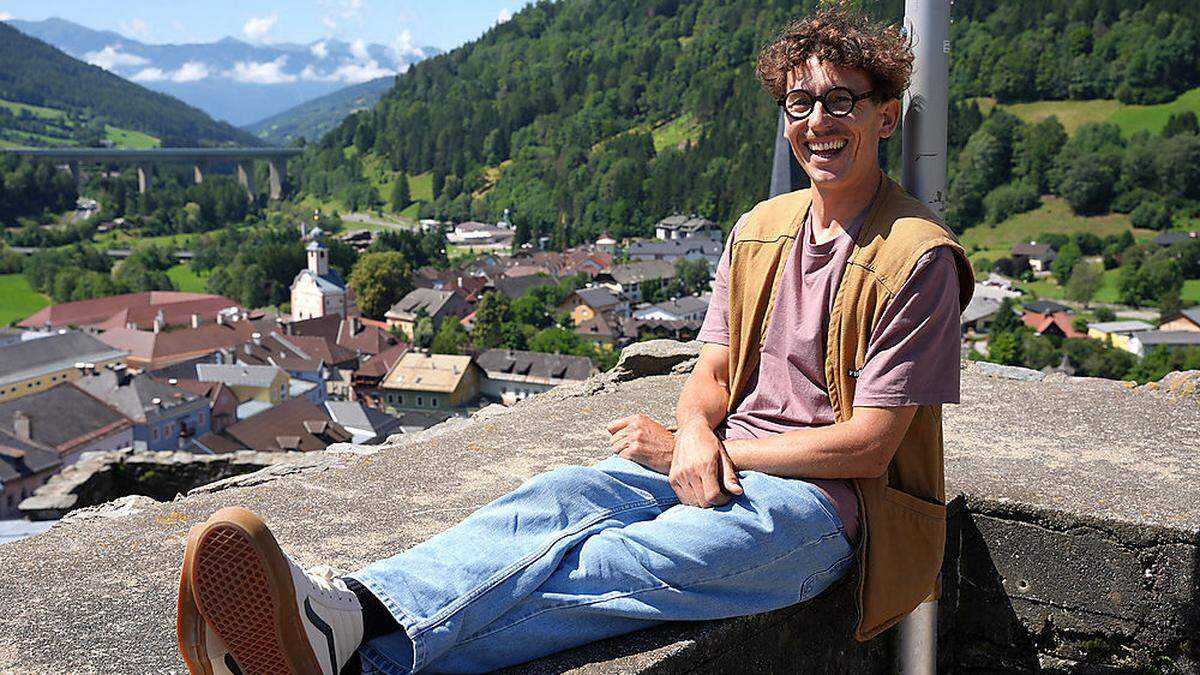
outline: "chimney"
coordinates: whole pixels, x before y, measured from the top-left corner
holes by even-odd
[[[162,399],[157,397],[153,397],[151,401],[152,405],[156,407],[161,407],[162,401]]]
[[[155,317],[153,324],[153,330],[154,334],[158,334],[162,331],[163,327],[163,322],[161,317]]]
[[[200,318],[199,314],[192,313],[191,318],[191,326],[194,330],[200,326]]]
[[[168,384],[174,386],[178,384],[178,379],[176,378],[169,378],[168,380]]]
[[[262,335],[258,332],[254,332],[251,336],[252,340],[256,346],[261,346],[262,342]]]
[[[98,375],[95,363],[89,362],[85,364],[85,371],[87,375],[92,376]]]
[[[15,434],[20,440],[27,441],[32,441],[31,434],[31,418],[25,413],[18,410],[13,414],[13,425]]]
[[[131,378],[127,365],[123,364],[113,365],[111,369],[116,376],[117,387],[120,387],[129,385]]]
[[[355,335],[359,334],[362,330],[362,325],[359,317],[355,316],[350,318],[351,324],[351,334]]]
[[[224,316],[222,313],[218,312],[216,316],[216,324],[219,325],[224,325]]]

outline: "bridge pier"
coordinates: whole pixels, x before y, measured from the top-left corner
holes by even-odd
[[[143,194],[147,192],[149,182],[148,177],[148,171],[146,165],[137,165],[138,185],[139,194]]]
[[[202,167],[202,163],[197,163],[193,165],[193,176],[194,184],[198,185],[203,183],[203,169],[206,169],[208,167]]]
[[[81,177],[79,162],[77,161],[68,161],[68,169],[75,183],[77,188],[81,182],[82,175]]]
[[[269,159],[268,161],[270,188],[270,199],[275,201],[282,200],[284,193],[284,184],[286,179],[285,172],[285,159]]]
[[[237,176],[239,184],[243,186],[247,193],[247,198],[250,203],[254,203],[255,197],[253,182],[254,170],[252,161],[237,161]]]

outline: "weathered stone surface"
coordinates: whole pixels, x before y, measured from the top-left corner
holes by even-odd
[[[699,355],[700,343],[696,341],[685,343],[670,340],[660,339],[632,344],[624,349],[616,366],[608,376],[615,381],[625,381],[641,377],[671,373],[673,368],[694,359]]]
[[[1080,664],[1078,672],[1119,665],[1113,650],[1170,659],[1177,672],[1196,672],[1196,585],[1200,572],[1200,453],[1195,452],[1200,412],[1195,400],[1115,383],[1063,378],[1028,381],[988,376],[971,367],[963,372],[963,404],[945,407],[947,495],[964,495],[952,503],[940,619],[943,669],[989,672],[1037,669],[1041,663]],[[670,374],[619,381],[606,375],[542,395],[482,418],[453,420],[418,434],[399,436],[372,455],[318,453],[303,458],[311,464],[282,466],[244,478],[252,487],[229,484],[117,518],[88,519],[0,549],[0,672],[183,672],[174,646],[173,612],[179,562],[187,529],[221,506],[239,504],[260,512],[299,562],[352,569],[420,542],[542,470],[567,463],[589,463],[607,456],[606,421],[640,411],[669,422],[684,375]],[[590,646],[523,668],[535,672],[716,672],[737,669],[786,672],[886,670],[884,639],[863,645],[847,640],[838,621],[852,620],[851,597],[832,593],[811,605],[732,621],[673,626]],[[810,667],[789,665],[806,643],[822,654]]]

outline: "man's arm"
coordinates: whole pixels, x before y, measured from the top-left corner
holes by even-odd
[[[712,432],[724,419],[727,411],[729,393],[728,376],[728,357],[729,349],[726,345],[707,343],[701,347],[699,358],[680,395],[676,410],[677,428],[682,429],[692,424],[699,423]]]
[[[916,406],[896,407],[856,407],[852,419],[830,425],[797,430],[758,439],[726,441],[725,448],[738,470],[753,470],[778,476],[833,479],[866,478],[881,476],[886,470],[915,413]]]

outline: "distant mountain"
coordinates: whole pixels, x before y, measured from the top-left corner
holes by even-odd
[[[79,61],[51,46],[0,22],[0,145],[37,145],[92,144],[105,138],[120,145],[122,140],[132,140],[133,145],[185,145],[262,144],[257,138],[226,123],[215,121],[203,112],[167,95],[151,91],[97,67]]]
[[[347,87],[312,100],[243,128],[273,145],[286,145],[301,136],[310,141],[315,141],[328,130],[336,126],[346,117],[356,111],[373,108],[375,104],[394,84],[395,78],[390,75]]]
[[[251,124],[350,85],[397,74],[419,60],[441,53],[437,48],[398,44],[390,46],[327,39],[306,44],[285,43],[258,45],[227,37],[214,43],[192,44],[146,44],[111,31],[98,31],[61,19],[52,18],[41,21],[10,20],[6,22],[23,32],[51,44],[73,56],[155,90],[168,93],[216,117],[238,125]]]

